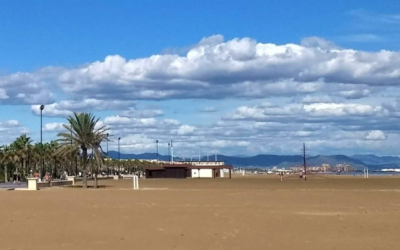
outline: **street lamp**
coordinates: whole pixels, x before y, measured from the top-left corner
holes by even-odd
[[[158,147],[158,140],[156,140],[156,144],[157,156],[157,163],[159,160]]]
[[[107,133],[106,136],[107,136],[106,140],[107,146],[106,148],[107,152],[107,178],[110,172],[109,165],[109,160],[108,162],[109,158],[108,153],[109,155],[108,148],[108,143],[109,133]]]
[[[43,135],[42,130],[42,114],[45,106],[44,105],[40,105],[40,133],[41,147],[40,154],[41,162],[42,174],[41,178],[43,178],[44,174],[43,171],[44,173],[44,169],[43,152],[43,146],[42,133]]]
[[[108,157],[108,152],[109,154],[108,149],[108,143],[109,133],[106,134],[107,136],[106,140],[107,144],[107,148],[106,146],[107,154],[107,159]]]
[[[120,141],[121,137],[119,137],[118,140],[118,161],[119,159],[118,164],[118,176],[120,176],[120,170],[121,172],[120,167]]]
[[[70,141],[71,149],[70,169],[69,171],[72,171],[68,174],[71,175],[72,175],[73,169],[73,158],[74,156],[72,142],[73,142],[72,139],[72,124],[70,124],[70,129],[71,129],[70,133],[71,139]],[[77,173],[74,175],[77,176]]]
[[[118,140],[118,158],[120,161],[120,141],[121,137],[119,137]]]
[[[170,143],[168,143],[168,153],[169,161],[171,161],[170,150]]]

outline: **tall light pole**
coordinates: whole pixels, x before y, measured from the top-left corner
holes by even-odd
[[[109,154],[108,147],[108,143],[109,133],[106,134],[107,136],[106,140],[107,144],[106,148],[107,152],[107,159],[108,157],[108,152]]]
[[[119,159],[118,164],[118,176],[120,176],[120,141],[121,137],[119,137],[118,140],[118,161]]]
[[[41,147],[40,154],[41,162],[42,174],[41,178],[43,178],[44,174],[43,171],[44,173],[44,168],[43,151],[43,142],[42,133],[43,135],[42,130],[42,114],[45,106],[44,105],[40,105],[40,133]]]
[[[169,161],[171,161],[170,150],[170,143],[168,143],[168,153]]]
[[[159,158],[158,149],[158,140],[156,140],[156,144],[157,158],[157,162],[159,162]]]
[[[107,157],[107,178],[108,176],[110,171],[109,166],[109,158],[108,153],[109,155],[108,147],[109,133],[105,134],[107,135],[106,142],[107,147],[106,145]]]
[[[307,180],[307,176],[306,163],[306,150],[305,143],[303,143],[303,159],[304,175],[304,180]]]
[[[175,162],[174,161],[173,148],[173,143],[171,138],[171,163]]]
[[[70,171],[69,175],[72,175],[73,169],[73,158],[75,154],[73,152],[72,147],[73,149],[72,144],[72,124],[70,124],[70,130],[71,128],[70,134],[71,138],[70,142],[71,148],[71,158],[70,167],[71,165],[70,169],[71,173]],[[74,175],[77,176],[77,173]]]
[[[118,140],[118,160],[120,160],[120,141],[121,137],[119,137]]]

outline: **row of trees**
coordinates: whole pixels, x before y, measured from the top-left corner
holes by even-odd
[[[6,181],[15,173],[19,172],[23,178],[30,174],[30,170],[38,171],[42,177],[48,171],[54,178],[58,178],[65,170],[70,174],[77,174],[81,172],[83,176],[83,187],[87,188],[87,177],[90,172],[94,179],[94,187],[97,188],[98,184],[98,174],[103,173],[108,175],[117,173],[143,171],[144,168],[157,164],[146,161],[132,160],[117,160],[109,158],[102,149],[101,144],[109,139],[106,127],[97,127],[99,119],[90,113],[76,113],[72,116],[68,117],[69,126],[64,125],[66,132],[58,133],[58,139],[49,143],[34,143],[25,133],[19,137],[11,144],[0,147],[0,177]]]

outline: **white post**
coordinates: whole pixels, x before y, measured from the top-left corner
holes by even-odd
[[[242,176],[245,176],[245,171],[246,170],[242,169]]]
[[[137,175],[133,175],[133,188],[134,190],[138,190],[139,188],[139,180]]]
[[[366,178],[366,168],[364,166],[363,170],[364,178]]]
[[[369,168],[367,166],[366,178],[369,178]]]
[[[38,190],[37,184],[38,178],[27,178],[28,182],[28,188],[26,189],[31,190]]]
[[[72,185],[75,185],[75,178],[77,177],[73,176],[67,176],[67,180],[70,181],[72,181]]]

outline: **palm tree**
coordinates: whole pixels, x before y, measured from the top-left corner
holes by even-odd
[[[21,167],[23,171],[23,176],[25,176],[28,171],[27,170],[27,161],[32,147],[31,145],[32,141],[30,137],[26,137],[28,136],[25,134],[23,134],[15,140],[12,144],[14,148],[14,149],[19,157],[21,162]]]
[[[14,150],[13,147],[6,145],[4,145],[1,150],[0,155],[0,163],[4,165],[4,174],[5,182],[8,182],[8,174],[10,171],[14,171],[14,162],[19,161],[19,159]],[[8,168],[9,166],[10,168],[10,169]]]
[[[4,148],[8,146],[2,146],[0,148],[0,165],[3,165],[4,167],[4,174],[5,182],[7,182],[7,163],[5,159],[7,154],[5,150],[6,149]]]
[[[102,151],[100,143],[107,138],[106,130],[105,126],[101,126],[100,128],[96,128],[97,123],[98,125],[99,118],[97,118],[91,113],[74,113],[74,115],[67,118],[69,125],[64,125],[64,128],[69,131],[67,132],[60,133],[57,135],[61,138],[57,139],[60,144],[62,151],[68,150],[67,146],[71,144],[72,140],[72,148],[80,148],[81,152],[81,164],[83,172],[83,187],[87,188],[88,155],[88,149],[93,149],[93,154],[97,164],[102,164],[103,161],[102,156]],[[98,166],[95,171],[95,186],[97,187],[97,176]],[[71,150],[71,147],[68,149]]]

